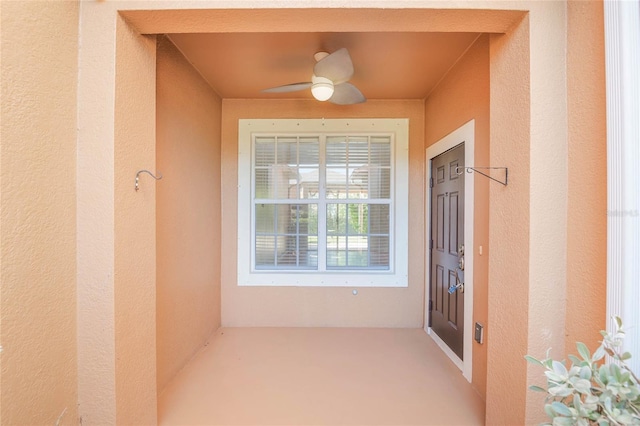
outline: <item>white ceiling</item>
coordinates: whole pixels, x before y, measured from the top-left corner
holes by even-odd
[[[283,94],[265,94],[260,90],[271,87],[310,80],[315,61],[313,55],[318,51],[332,52],[344,46],[348,49],[354,64],[355,72],[351,80],[368,99],[424,99],[478,37],[478,33],[382,32],[341,32],[230,33],[168,34],[172,41],[222,98],[233,99],[292,99],[312,99],[309,90]]]

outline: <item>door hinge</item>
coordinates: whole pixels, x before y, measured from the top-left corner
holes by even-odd
[[[432,312],[433,308],[433,301],[431,300],[429,300],[428,308],[429,312]]]
[[[430,178],[430,184],[429,182],[430,188],[432,188],[434,187],[434,179],[432,178]]]
[[[429,249],[432,250],[434,246],[434,241],[431,239],[429,243]]]

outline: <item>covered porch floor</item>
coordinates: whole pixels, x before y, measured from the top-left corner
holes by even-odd
[[[422,329],[318,328],[221,328],[212,335],[208,343],[162,392],[159,399],[159,425],[480,425],[484,424],[484,403],[458,370]]]

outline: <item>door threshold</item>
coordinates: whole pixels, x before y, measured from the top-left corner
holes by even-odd
[[[456,355],[438,335],[429,326],[426,331],[440,348],[455,365],[462,371],[464,370],[464,364],[463,360]]]

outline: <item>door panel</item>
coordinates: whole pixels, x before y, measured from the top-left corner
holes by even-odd
[[[454,148],[432,159],[430,229],[433,242],[430,256],[431,268],[430,287],[431,309],[429,316],[430,327],[451,349],[459,358],[463,360],[464,293],[462,288],[449,293],[449,289],[464,281],[464,273],[459,264],[459,249],[464,243],[464,173],[458,175],[455,167],[464,165],[464,143]]]

